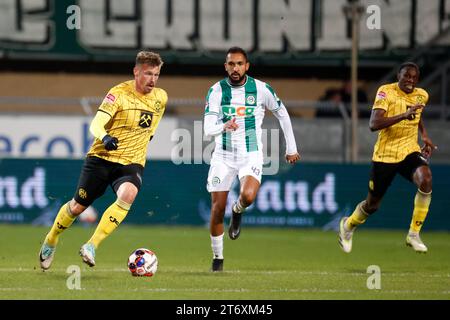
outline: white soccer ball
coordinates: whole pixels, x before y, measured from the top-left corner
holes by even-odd
[[[149,277],[153,276],[156,272],[158,267],[158,260],[155,253],[148,249],[144,248],[139,248],[132,252],[128,259],[128,268],[133,276],[145,276]]]

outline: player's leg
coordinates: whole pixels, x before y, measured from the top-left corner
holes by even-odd
[[[103,182],[102,178],[105,173],[103,169],[98,167],[98,158],[88,157],[85,161],[80,176],[78,185],[73,199],[62,206],[59,211],[49,232],[46,236],[39,253],[39,257],[41,268],[45,270],[50,268],[59,238],[63,231],[67,230],[72,224],[78,215],[79,215],[97,198],[103,194],[108,184]]]
[[[247,207],[249,207],[254,201],[260,186],[263,168],[263,161],[262,154],[258,153],[253,153],[248,156],[246,164],[239,169],[238,174],[240,182],[240,192],[238,200],[232,205],[232,215],[228,231],[230,239],[235,240],[240,236],[242,215]]]
[[[238,238],[240,234],[241,229],[241,225],[242,215],[247,207],[248,207],[253,203],[255,199],[260,186],[260,181],[253,176],[248,175],[240,178],[240,192],[238,200],[234,204],[232,208],[232,215],[228,232],[230,239],[234,240]]]
[[[78,215],[84,211],[86,207],[79,204],[73,199],[72,200],[63,205],[60,209],[48,234],[47,234],[43,243],[40,250],[39,255],[40,265],[43,270],[49,269],[52,263],[56,249],[57,244],[59,240],[59,237],[62,232],[70,227]]]
[[[210,232],[211,246],[213,254],[212,271],[223,271],[223,262],[224,258],[223,253],[224,222],[224,217],[226,205],[227,203],[228,191],[221,191],[217,192],[211,192],[211,207],[210,228]]]
[[[84,262],[90,266],[95,266],[95,250],[99,247],[100,243],[108,237],[119,225],[123,221],[127,215],[136,196],[137,196],[138,190],[136,186],[130,182],[126,182],[121,184],[117,192],[117,198],[115,202],[109,206],[103,214],[101,219],[97,226],[97,227],[90,239],[80,248],[80,254]]]
[[[404,174],[402,173],[406,178],[411,177],[409,180],[413,182],[418,188],[414,201],[414,208],[408,234],[406,238],[406,244],[412,247],[417,252],[422,253],[426,253],[428,250],[426,246],[421,239],[419,235],[420,232],[429,210],[432,196],[432,174],[430,168],[417,152],[416,153],[407,157]]]
[[[432,176],[430,168],[427,166],[422,166],[416,169],[414,174],[413,179],[418,188],[415,198],[414,203],[414,209],[413,216],[410,227],[410,231],[419,233],[422,227],[427,215],[431,201],[432,187]]]
[[[95,251],[103,240],[107,238],[120,224],[126,217],[138,193],[142,183],[142,174],[143,170],[142,166],[136,165],[131,165],[125,166],[117,165],[120,167],[114,171],[116,171],[115,179],[112,184],[117,196],[116,201],[107,208],[98,224],[96,229],[90,239],[80,248],[80,254],[84,262],[90,266],[95,266]]]
[[[350,253],[352,249],[353,234],[357,227],[365,222],[369,216],[377,211],[381,203],[383,197],[393,180],[396,174],[398,166],[397,164],[390,164],[373,162],[371,167],[369,185],[369,191],[365,200],[359,203],[349,217],[344,217],[340,220],[338,237],[338,241],[340,246],[345,253]]]
[[[382,200],[382,196],[378,196],[373,194],[369,192],[365,200],[359,203],[355,208],[351,216],[346,219],[344,225],[345,229],[349,230],[353,230],[357,227],[365,222],[369,216],[377,211],[380,205]]]
[[[227,165],[222,161],[215,161],[213,157],[207,179],[207,189],[211,194],[211,205],[210,228],[210,232],[211,246],[213,254],[213,258],[211,270],[214,272],[223,270],[223,260],[224,262],[223,249],[224,223],[225,208],[226,208],[228,194],[237,173],[236,170]]]
[[[46,237],[44,242],[51,246],[56,247],[59,240],[59,237],[62,232],[70,227],[78,215],[84,211],[86,207],[81,205],[73,199],[66,203],[60,208],[52,226],[52,227]]]
[[[347,253],[350,253],[352,249],[352,244],[353,236],[354,232],[358,226],[364,223],[371,214],[377,211],[381,203],[382,197],[378,197],[369,192],[365,200],[359,203],[355,208],[352,214],[348,217],[343,217],[340,221],[339,228],[338,241],[343,251]]]

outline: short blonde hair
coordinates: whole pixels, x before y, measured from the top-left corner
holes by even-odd
[[[136,59],[136,65],[148,64],[150,66],[162,66],[164,62],[162,60],[159,54],[157,53],[152,52],[148,51],[141,51],[137,54]]]

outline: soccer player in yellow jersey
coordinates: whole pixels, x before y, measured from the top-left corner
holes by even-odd
[[[86,157],[74,197],[60,208],[53,225],[46,237],[39,253],[40,266],[44,270],[50,268],[54,255],[60,234],[71,225],[76,218],[90,205],[105,192],[109,184],[116,194],[117,199],[104,213],[93,235],[80,249],[80,254],[84,262],[91,267],[95,265],[95,251],[103,240],[113,232],[126,216],[137,195],[142,183],[142,176],[146,160],[147,146],[154,134],[163,115],[168,98],[166,92],[162,89],[155,87],[163,64],[161,57],[157,53],[142,51],[137,54],[135,66],[133,70],[134,80],[124,82],[112,88],[107,94],[99,108],[90,126],[90,131],[95,138],[93,143]]]
[[[339,235],[339,244],[344,252],[349,253],[352,248],[352,238],[355,228],[363,223],[372,214],[377,211],[384,195],[397,173],[416,185],[418,189],[415,197],[413,215],[406,241],[407,245],[412,247],[416,252],[427,253],[427,248],[418,235],[426,217],[431,200],[432,186],[432,175],[427,161],[436,147],[428,136],[421,118],[422,111],[428,100],[428,93],[424,90],[416,87],[419,77],[419,69],[417,65],[408,61],[400,66],[397,74],[398,82],[381,86],[378,90],[372,110],[369,124],[371,131],[379,131],[378,139],[374,147],[368,194],[365,200],[358,204],[350,217],[343,217],[340,222]],[[424,144],[420,149],[418,142],[418,131]]]

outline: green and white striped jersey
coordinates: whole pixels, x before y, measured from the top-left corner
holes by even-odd
[[[236,157],[244,156],[250,152],[258,152],[262,155],[262,124],[266,108],[274,113],[285,108],[281,101],[269,85],[259,80],[253,78],[247,75],[246,83],[241,86],[234,86],[229,83],[227,78],[216,83],[210,88],[206,97],[205,118],[210,115],[217,115],[216,123],[224,123],[234,117],[239,127],[236,131],[230,132],[223,131],[215,136],[215,156],[222,156],[227,159],[231,153]],[[294,139],[294,148],[296,153],[295,141]]]

